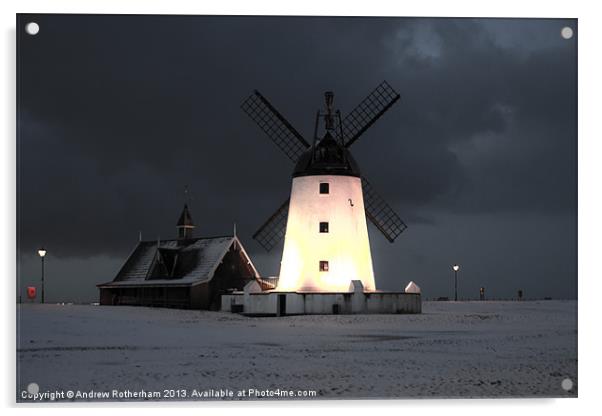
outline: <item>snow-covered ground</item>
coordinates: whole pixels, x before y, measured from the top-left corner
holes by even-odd
[[[194,391],[203,395],[219,389],[236,391],[315,390],[318,398],[502,397],[564,397],[577,395],[577,301],[526,301],[519,302],[424,302],[422,315],[374,315],[296,316],[277,318],[250,318],[228,313],[134,307],[23,304],[18,307],[17,399],[24,402],[21,395],[31,382],[38,383],[40,392],[67,391],[74,392],[157,391],[170,396],[169,390],[180,390],[174,396],[185,394],[188,400]],[[568,393],[560,385],[565,378],[572,379],[573,387]]]

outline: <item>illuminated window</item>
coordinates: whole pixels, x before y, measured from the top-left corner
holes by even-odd
[[[319,232],[322,233],[328,233],[329,231],[329,223],[327,222],[320,222],[319,225]]]
[[[319,270],[322,272],[327,272],[329,269],[329,265],[328,261],[320,261],[319,264]]]
[[[329,194],[329,183],[320,183],[320,194]]]

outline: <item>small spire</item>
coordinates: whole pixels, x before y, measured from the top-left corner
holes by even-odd
[[[237,237],[237,229],[236,222],[234,222],[233,225],[233,232],[234,242],[233,246],[234,250],[237,250],[238,248],[236,241]]]
[[[190,213],[187,204],[185,204],[176,226],[178,230],[178,239],[187,239],[192,238],[192,234],[195,227]]]
[[[143,231],[139,230],[139,242],[143,241],[142,240],[142,232]]]
[[[194,224],[190,213],[187,204],[185,204],[182,212],[179,218],[177,225],[179,227],[189,226],[190,227],[194,227]]]

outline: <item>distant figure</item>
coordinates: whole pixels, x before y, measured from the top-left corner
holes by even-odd
[[[480,299],[482,302],[485,298],[485,289],[484,287],[480,287],[479,294],[480,292]]]
[[[523,297],[523,290],[518,290],[518,300],[521,301]]]

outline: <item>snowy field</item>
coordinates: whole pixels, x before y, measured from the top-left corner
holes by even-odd
[[[134,307],[23,304],[18,307],[17,400],[24,401],[22,394],[31,382],[39,384],[39,393],[72,391],[117,394],[124,392],[160,392],[162,399],[199,400],[220,390],[248,395],[249,388],[257,390],[250,398],[290,390],[323,399],[352,398],[473,397],[573,397],[577,395],[577,301],[526,301],[519,302],[424,302],[422,315],[376,315],[298,316],[278,318],[250,318],[227,313]],[[572,379],[573,387],[568,393],[560,385],[565,378]]]

